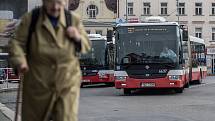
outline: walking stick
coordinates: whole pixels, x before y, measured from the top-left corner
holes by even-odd
[[[20,107],[19,102],[21,95],[22,89],[23,75],[21,75],[20,78],[20,80],[18,84],[17,96],[16,101],[16,109],[15,114],[14,121],[18,121],[19,115],[19,111]]]

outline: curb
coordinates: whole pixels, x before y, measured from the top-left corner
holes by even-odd
[[[6,92],[17,91],[18,89],[18,87],[13,87],[15,88],[4,88],[0,89],[0,93]]]
[[[0,110],[3,114],[4,116],[5,114],[5,117],[12,121],[14,121],[15,113],[15,112],[10,109],[4,105],[5,104],[0,103]],[[18,121],[21,121],[21,117],[19,115],[18,117]]]
[[[205,83],[198,85],[189,87],[191,88],[189,89],[196,88],[207,86],[215,85],[215,82],[211,83]]]
[[[15,113],[14,111],[10,109],[5,105],[1,103],[0,104],[0,112],[2,112],[5,117],[12,121],[14,121]],[[7,92],[17,91],[19,89],[16,87],[12,88],[4,88],[0,89],[0,93]],[[19,115],[19,120],[20,121],[21,121],[20,118],[21,119]]]

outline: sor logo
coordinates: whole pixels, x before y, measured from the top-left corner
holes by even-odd
[[[145,68],[146,69],[148,69],[146,70],[150,69],[150,66],[146,65]]]
[[[88,68],[84,67],[83,70],[86,70]]]
[[[160,68],[159,73],[167,73],[167,69],[161,69]]]

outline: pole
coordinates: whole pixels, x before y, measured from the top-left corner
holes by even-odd
[[[117,18],[121,17],[120,16],[119,13],[120,15],[119,10],[119,0],[117,0]]]
[[[177,4],[177,13],[178,25],[180,21],[179,18],[179,0],[176,0]]]
[[[9,73],[9,69],[6,69],[6,78],[7,88],[8,90],[8,83],[9,77],[8,79]]]
[[[214,53],[212,56],[212,74],[214,74],[214,64],[215,66],[214,61],[215,63],[214,58]]]
[[[128,22],[128,0],[126,0],[126,22]]]
[[[22,87],[23,78],[24,78],[21,74],[20,79],[20,80],[18,84],[17,96],[16,103],[16,109],[15,114],[14,121],[18,121],[19,119],[19,113],[20,107],[19,102],[21,97]]]

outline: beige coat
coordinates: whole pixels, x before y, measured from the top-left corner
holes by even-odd
[[[49,19],[45,13],[41,9],[40,16],[37,23],[36,30],[32,35],[30,53],[30,57],[28,60],[26,59],[25,54],[26,47],[25,47],[29,30],[28,30],[31,20],[31,13],[28,13],[23,16],[21,23],[16,31],[15,38],[9,44],[11,59],[12,64],[16,66],[18,65],[27,60],[29,67],[30,68],[29,72],[25,74],[23,85],[23,92],[22,115],[22,121],[46,121],[50,117],[51,113],[54,115],[54,121],[77,121],[77,117],[80,87],[81,74],[78,57],[75,56],[74,44],[65,36],[66,24],[65,16],[64,11],[62,11],[59,20],[57,27],[54,29]],[[73,13],[71,18],[73,26],[78,28],[81,34],[81,42],[82,46],[81,53],[85,53],[90,50],[90,42],[82,24],[79,17]]]

